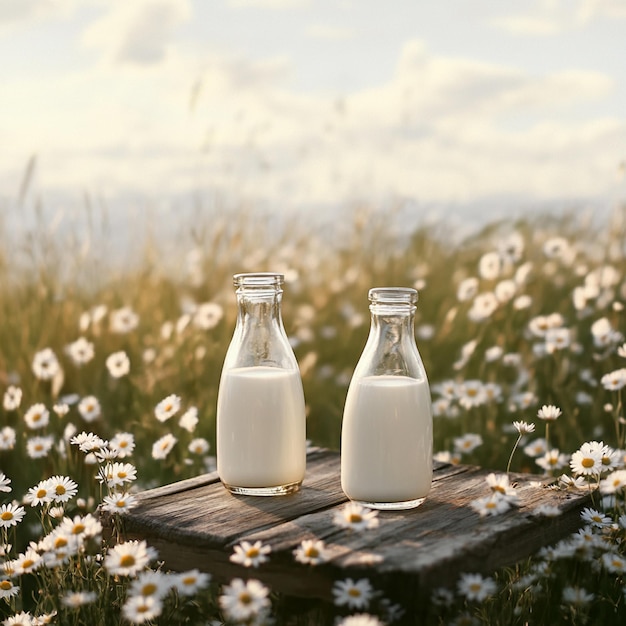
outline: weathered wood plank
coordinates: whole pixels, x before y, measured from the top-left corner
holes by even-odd
[[[225,490],[214,473],[138,494],[140,505],[124,515],[124,535],[128,538],[143,538],[156,548],[168,567],[177,571],[194,567],[212,573],[217,580],[226,581],[235,576],[254,576],[289,595],[329,598],[333,579],[349,576],[367,576],[381,588],[391,586],[415,590],[450,582],[452,574],[464,571],[488,571],[523,560],[542,546],[557,541],[580,526],[579,511],[589,504],[590,495],[560,492],[544,487],[550,479],[522,474],[510,475],[517,483],[519,507],[498,516],[482,518],[471,508],[471,502],[490,493],[485,478],[490,471],[470,466],[436,464],[431,494],[419,508],[407,511],[380,511],[378,529],[357,532],[341,529],[333,523],[333,516],[347,500],[341,489],[339,454],[326,450],[315,450],[309,455],[305,480],[300,493],[272,498],[233,496]],[[271,560],[257,570],[248,570],[230,562],[233,546],[242,540],[260,540],[272,546]],[[330,553],[329,562],[314,568],[302,566],[294,561],[292,552],[302,539],[323,538]],[[532,513],[541,504],[555,504],[562,514],[555,518],[538,517]]]

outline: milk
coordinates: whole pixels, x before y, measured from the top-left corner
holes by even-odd
[[[298,370],[288,370],[272,367],[257,366],[225,370],[220,384],[217,407],[217,469],[221,480],[228,486],[251,488],[275,487],[301,482],[305,474],[306,456],[305,410],[301,380]]]
[[[349,388],[343,416],[341,451],[341,481],[344,492],[350,499],[370,503],[382,503],[405,502],[424,498],[430,490],[432,478],[432,418],[429,386],[426,380],[418,380],[404,376],[371,376],[358,379]]]

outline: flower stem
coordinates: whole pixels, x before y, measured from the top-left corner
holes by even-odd
[[[520,433],[514,445],[508,461],[506,472],[508,476],[510,471],[510,467],[512,462],[513,456],[517,448],[522,437],[522,434]]]

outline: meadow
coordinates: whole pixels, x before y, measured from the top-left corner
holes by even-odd
[[[120,262],[87,245],[102,233],[71,233],[60,238],[42,217],[17,240],[0,222],[0,471],[0,616],[5,624],[151,623],[155,624],[296,623],[281,597],[260,584],[246,587],[240,580],[220,588],[198,571],[177,575],[159,570],[157,556],[148,545],[101,544],[97,512],[99,505],[123,517],[136,492],[214,469],[216,399],[221,367],[237,317],[231,275],[248,271],[284,272],[283,320],[300,366],[307,406],[307,436],[313,445],[339,449],[344,395],[369,331],[368,288],[376,286],[413,286],[419,291],[415,336],[432,388],[436,459],[480,465],[505,475],[507,470],[552,476],[560,489],[593,489],[594,506],[581,521],[581,532],[512,569],[473,578],[468,573],[436,592],[420,623],[471,624],[623,623],[626,616],[626,423],[623,412],[626,381],[626,208],[620,205],[607,223],[593,224],[574,214],[492,222],[468,235],[456,238],[444,221],[403,232],[389,215],[357,207],[336,229],[313,228],[301,220],[258,217],[253,211],[205,216],[178,225],[167,242],[148,234],[133,241],[133,262]],[[309,614],[307,623],[340,623],[352,626],[414,621],[400,606],[375,601],[367,584],[350,593],[338,588],[333,613]],[[312,552],[303,547],[303,567],[313,567],[311,553],[323,558],[323,545]],[[510,503],[498,500],[498,512],[475,507],[479,516],[510,510]]]

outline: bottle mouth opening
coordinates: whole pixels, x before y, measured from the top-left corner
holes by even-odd
[[[241,273],[233,275],[233,282],[235,287],[266,288],[280,288],[284,283],[284,275],[280,273],[268,272],[258,272],[256,273]]]
[[[400,305],[407,304],[414,305],[418,300],[418,294],[417,289],[405,287],[377,287],[369,290],[368,297],[372,305]]]

